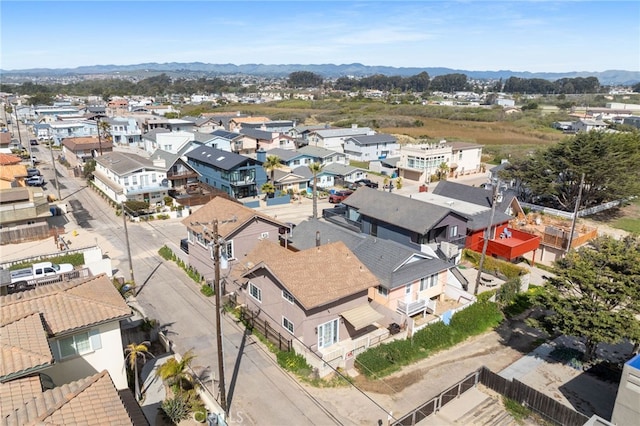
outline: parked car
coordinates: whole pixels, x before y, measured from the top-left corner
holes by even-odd
[[[30,141],[30,145],[38,145],[38,141],[35,139],[31,139]]]
[[[27,168],[27,171],[28,177],[38,176],[42,176],[41,175],[40,171],[36,168]]]
[[[44,177],[39,175],[35,176],[34,176],[27,178],[26,183],[29,186],[43,186],[44,184]]]
[[[330,194],[328,199],[329,203],[340,203],[353,193],[353,191],[349,190],[340,190],[342,191],[337,191],[332,194]]]
[[[368,186],[366,187],[377,189],[379,185],[378,184],[377,182],[372,181],[368,179],[363,179],[359,180],[354,182],[354,183],[359,186]]]

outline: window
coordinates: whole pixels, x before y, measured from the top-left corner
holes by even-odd
[[[251,282],[249,284],[249,291],[251,296],[259,302],[262,302],[261,289],[256,286]]]
[[[101,339],[98,330],[90,330],[92,331],[77,334],[58,340],[56,349],[54,346],[54,353],[57,348],[58,349],[57,358],[62,359],[92,352],[101,348]]]
[[[437,274],[430,275],[432,276],[422,278],[420,281],[420,291],[426,290],[426,289],[434,287],[437,283]]]
[[[338,319],[336,319],[326,323],[322,324],[317,327],[318,341],[318,347],[323,348],[327,347],[338,342]]]
[[[291,333],[293,334],[294,332],[294,324],[286,318],[284,317],[282,317],[282,323],[283,327]]]
[[[132,183],[133,185],[137,185],[138,182],[137,177],[138,176],[133,175],[135,176],[132,176]]]
[[[456,237],[458,234],[458,226],[456,225],[449,227],[449,237],[452,238]]]
[[[222,247],[222,249],[221,253],[227,260],[234,259],[233,241],[226,241]]]
[[[129,177],[124,177],[124,186],[128,186],[129,184]]]
[[[151,179],[153,183],[156,183],[157,179],[157,177],[155,173],[152,173],[151,175]]]
[[[407,295],[411,294],[411,286],[412,288],[411,284],[409,284],[405,286],[405,295]]]
[[[386,297],[388,296],[388,289],[384,288],[386,287],[378,286],[377,289],[378,294],[383,296]]]
[[[283,289],[282,292],[282,297],[288,301],[289,302],[293,304],[295,299],[294,298],[288,291]]]

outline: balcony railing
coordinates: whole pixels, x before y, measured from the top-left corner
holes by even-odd
[[[410,316],[426,311],[433,314],[436,310],[436,301],[428,299],[422,299],[417,301],[412,302],[408,302],[398,301],[397,312]]]

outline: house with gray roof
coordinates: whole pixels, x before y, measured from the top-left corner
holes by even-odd
[[[101,120],[109,124],[109,132],[113,139],[113,143],[117,145],[122,145],[138,147],[142,145],[142,132],[136,120],[131,117],[116,117],[112,118],[108,118]]]
[[[131,200],[148,202],[152,205],[163,203],[164,197],[168,196],[168,180],[165,160],[161,159],[151,160],[135,154],[120,152],[111,152],[96,158],[96,167],[93,174],[95,186],[117,204]]]
[[[173,196],[186,192],[188,185],[197,184],[199,175],[186,161],[185,153],[194,148],[190,146],[185,146],[182,150],[177,153],[172,153],[161,150],[157,150],[152,154],[150,158],[157,165],[163,168],[167,175],[169,196]]]
[[[318,187],[321,188],[328,188],[334,186],[346,186],[359,180],[367,177],[367,173],[364,169],[349,165],[336,163],[331,163],[323,166],[317,177]]]
[[[344,153],[344,143],[347,138],[358,136],[372,135],[376,133],[371,129],[367,127],[363,127],[361,128],[354,124],[351,128],[336,128],[315,130],[309,133],[308,140],[308,145],[327,149],[341,153]]]
[[[274,169],[274,185],[277,191],[287,192],[291,191],[295,194],[306,192],[312,185],[310,184],[313,179],[313,174],[307,165],[303,165],[290,170],[284,169]]]
[[[317,162],[324,166],[325,165],[333,163],[347,164],[349,163],[346,157],[343,153],[320,147],[308,145],[298,149],[298,152],[304,155],[312,160],[311,162]]]
[[[396,242],[352,231],[335,224],[318,220],[309,220],[299,224],[288,238],[288,248],[292,250],[302,250],[341,240],[379,280],[379,286],[369,290],[369,299],[387,308],[396,313],[394,321],[399,324],[411,321],[410,316],[436,313],[437,302],[444,300],[447,286],[451,286],[460,292],[469,284],[451,262],[440,259],[433,253],[421,252]]]
[[[467,229],[468,218],[449,208],[428,203],[393,193],[373,189],[366,187],[360,187],[342,203],[348,207],[344,216],[351,222],[358,224],[362,233],[394,241],[419,251],[440,249],[447,259],[456,257],[464,246]]]
[[[261,187],[267,180],[267,175],[262,166],[262,162],[252,158],[232,152],[225,151],[207,146],[201,146],[186,152],[187,163],[200,175],[200,181],[204,183],[224,191],[231,196],[237,198],[243,198],[257,195]]]
[[[399,151],[399,144],[394,136],[386,134],[376,134],[374,135],[360,135],[347,138],[344,142],[344,152],[348,160],[361,161],[367,162],[374,160],[381,160],[394,155]]]

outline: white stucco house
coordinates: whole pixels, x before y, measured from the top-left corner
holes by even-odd
[[[161,158],[151,160],[134,154],[119,152],[112,152],[96,158],[96,167],[94,173],[94,184],[112,200],[118,204],[130,200],[145,201],[153,205],[161,203],[168,194],[169,185],[167,175],[167,166],[165,160]]]

